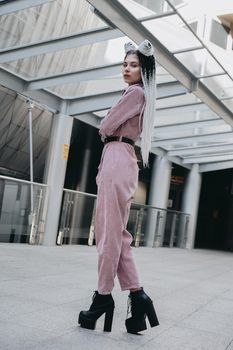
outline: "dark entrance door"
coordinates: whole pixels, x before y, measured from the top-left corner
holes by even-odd
[[[233,174],[233,169],[228,170],[205,173],[203,175],[202,185],[198,217],[196,238],[195,241],[195,248],[201,248],[223,250],[233,250],[233,228],[232,212],[233,206],[233,190],[232,186]]]

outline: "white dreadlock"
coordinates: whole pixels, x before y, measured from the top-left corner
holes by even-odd
[[[144,86],[145,98],[145,107],[143,115],[143,123],[141,137],[141,151],[143,163],[144,167],[148,165],[149,153],[151,146],[152,139],[154,127],[155,106],[156,92],[156,80],[155,69],[149,73],[146,69],[146,67],[141,66],[141,73],[142,81]],[[148,40],[144,40],[138,47],[138,51],[143,55],[147,57],[152,56],[154,51],[152,45]],[[137,49],[135,45],[130,42],[125,44],[125,50],[126,54],[132,50],[136,51]]]
[[[143,118],[143,124],[141,136],[141,152],[143,161],[143,165],[146,166],[148,165],[149,151],[150,151],[153,134],[154,126],[155,104],[156,92],[156,88],[155,73],[148,79],[146,78],[144,74],[141,74],[144,87],[146,104],[145,106]]]

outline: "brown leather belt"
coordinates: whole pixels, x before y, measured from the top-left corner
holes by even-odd
[[[135,142],[132,140],[128,138],[121,136],[108,136],[110,137],[106,137],[104,140],[104,142],[105,144],[110,142],[117,141],[127,143],[133,146],[135,145]]]

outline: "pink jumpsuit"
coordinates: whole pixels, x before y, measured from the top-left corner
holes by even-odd
[[[130,233],[126,230],[131,202],[138,183],[138,169],[137,160],[133,146],[124,142],[114,141],[106,144],[104,147],[96,180],[98,187],[95,227],[95,235],[98,254],[99,258],[98,263],[98,292],[101,294],[110,294],[113,288],[115,276],[117,275],[122,290],[127,290],[141,287],[140,286],[139,280],[131,248],[132,237]],[[141,118],[143,111],[145,100],[143,88],[141,84],[135,84],[129,86],[124,92],[117,104],[112,107],[102,122],[100,129],[100,134],[102,137],[113,136],[123,136],[136,141],[141,133]]]

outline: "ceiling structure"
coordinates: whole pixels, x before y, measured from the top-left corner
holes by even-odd
[[[121,63],[124,55],[123,44],[130,40],[138,44],[146,38],[154,44],[157,68],[157,107],[153,142],[151,151],[155,154],[167,157],[171,161],[189,169],[197,163],[201,172],[224,169],[233,167],[233,67],[232,38],[230,32],[233,9],[232,1],[224,0],[231,5],[218,10],[220,21],[216,15],[204,13],[200,2],[195,0],[111,0],[20,0],[12,1],[2,0],[0,4],[0,27],[1,31],[0,50],[0,81],[2,86],[15,91],[19,95],[31,98],[51,111],[59,111],[97,127],[106,112],[116,100],[125,86],[121,78]],[[224,27],[220,24],[221,19],[225,20]],[[230,31],[225,30],[226,20]]]

